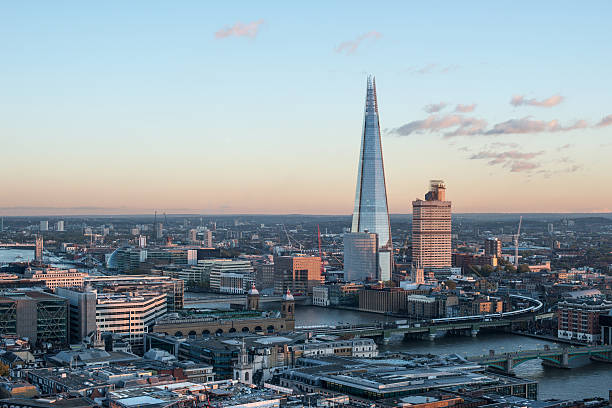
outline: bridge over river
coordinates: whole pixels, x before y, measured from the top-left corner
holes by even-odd
[[[537,312],[542,308],[542,304],[539,300],[516,295],[510,295],[516,300],[528,302],[531,306],[509,312],[480,315],[423,320],[415,322],[397,321],[393,323],[388,322],[375,324],[327,326],[308,326],[296,327],[296,331],[321,335],[335,335],[347,338],[358,337],[367,337],[383,343],[388,341],[392,336],[403,335],[407,338],[416,337],[425,337],[431,340],[442,334],[453,334],[477,336],[481,329],[492,328],[501,328],[511,331],[516,327],[538,318]]]
[[[529,360],[540,359],[544,365],[561,368],[571,368],[571,361],[579,357],[588,357],[592,360],[612,363],[612,345],[606,345],[604,346],[570,347],[557,348],[538,350],[527,350],[516,352],[497,354],[492,350],[489,355],[481,356],[467,357],[469,361],[475,362],[506,373],[512,373],[513,368]]]

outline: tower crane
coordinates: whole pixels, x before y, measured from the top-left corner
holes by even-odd
[[[519,263],[518,262],[519,242],[519,239],[522,222],[522,216],[520,216],[517,233],[514,238],[515,250],[515,266],[518,270]]]

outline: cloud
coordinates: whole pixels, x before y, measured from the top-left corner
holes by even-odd
[[[444,109],[447,105],[445,102],[441,102],[437,104],[431,104],[424,107],[424,110],[428,113],[435,113],[439,112]]]
[[[466,105],[462,104],[458,104],[455,109],[455,112],[468,113],[472,112],[475,110],[476,106],[476,104]]]
[[[512,172],[526,172],[539,168],[541,164],[532,162],[532,160],[543,154],[543,151],[535,152],[522,152],[517,150],[501,151],[484,150],[469,157],[470,160],[488,160],[487,164],[490,166],[500,165],[505,168],[508,168]]]
[[[556,148],[556,151],[559,152],[561,151],[569,148],[572,147],[572,144],[566,144],[561,146],[560,146]]]
[[[335,50],[338,53],[352,54],[357,50],[363,41],[368,39],[377,40],[381,38],[382,34],[376,31],[371,31],[367,33],[360,36],[356,39],[352,41],[346,41],[341,43]]]
[[[238,22],[232,26],[223,28],[214,33],[216,39],[222,39],[234,36],[237,37],[245,37],[254,38],[257,36],[260,26],[264,23],[264,19],[262,19],[245,24]]]
[[[603,127],[612,125],[612,114],[606,116],[595,126],[598,127]]]
[[[485,132],[486,135],[515,134],[537,133],[546,132],[562,132],[586,128],[588,125],[586,121],[582,120],[576,121],[573,125],[567,126],[561,126],[557,119],[549,121],[535,120],[530,117],[525,117],[518,119],[511,119],[507,121],[495,124],[491,129]]]
[[[442,130],[454,128],[454,131],[445,133],[445,137],[464,135],[481,134],[487,126],[486,121],[480,119],[467,117],[460,115],[451,114],[442,116],[436,115],[432,115],[425,119],[410,122],[402,126],[390,130],[389,133],[399,136],[407,136],[416,133],[431,133]]]
[[[524,105],[542,107],[552,107],[560,104],[564,99],[564,97],[560,95],[554,95],[546,99],[539,101],[535,99],[527,99],[522,95],[514,95],[509,103],[514,106],[520,106]]]

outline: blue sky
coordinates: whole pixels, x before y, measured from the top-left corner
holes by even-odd
[[[611,2],[542,2],[311,2],[301,5],[279,2],[69,2],[11,2],[0,5],[0,133],[2,148],[0,163],[11,175],[1,183],[0,211],[4,214],[71,211],[74,207],[103,212],[181,211],[219,213],[350,213],[352,205],[367,72],[376,74],[390,208],[392,212],[409,213],[411,200],[424,194],[429,178],[445,178],[456,211],[520,212],[525,211],[612,211],[612,189],[608,188],[612,166],[608,160],[612,151],[612,126],[596,126],[612,112],[612,53]],[[477,125],[470,135],[444,137],[459,127],[446,127],[449,122]],[[446,103],[440,112],[424,112],[425,105]],[[473,112],[454,112],[456,104],[475,105]],[[514,107],[510,98],[520,95],[526,103]],[[538,107],[555,95],[560,102]]]

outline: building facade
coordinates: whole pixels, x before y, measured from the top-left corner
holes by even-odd
[[[375,80],[372,76],[368,76],[367,83],[366,100],[364,114],[363,130],[361,138],[361,147],[359,159],[355,201],[352,222],[351,232],[369,232],[378,235],[378,268],[377,279],[384,281],[391,280],[392,262],[392,246],[383,158]],[[348,249],[350,253],[356,253],[357,251]],[[347,249],[345,245],[345,254]]]
[[[430,190],[426,195],[424,200],[418,199],[412,202],[413,208],[412,235],[412,260],[418,267],[426,269],[448,268],[452,267],[451,256],[451,202],[445,200],[445,192],[446,188],[444,182],[440,180],[432,180],[430,184]]]
[[[26,289],[22,291],[12,290],[0,292],[0,334],[29,338],[30,342],[38,347],[48,344],[55,345],[65,345],[68,341],[68,307],[67,300],[61,297],[40,291]]]
[[[306,295],[311,295],[314,287],[320,285],[323,280],[321,273],[321,258],[309,256],[274,256],[275,280],[275,293],[279,294],[284,293],[288,290],[295,294]]]
[[[589,298],[571,298],[563,300],[558,303],[558,338],[576,340],[591,343],[599,342],[601,338],[600,315],[608,314],[612,307],[612,302],[595,297]]]
[[[345,280],[349,282],[359,282],[379,280],[379,269],[378,234],[367,232],[352,232],[344,234],[343,240],[344,242],[344,264]]]

